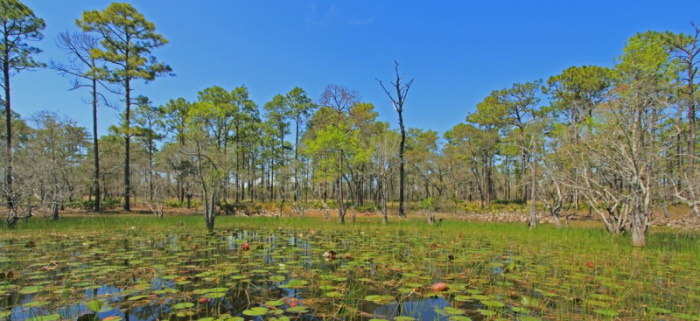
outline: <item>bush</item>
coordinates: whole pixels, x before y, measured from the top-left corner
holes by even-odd
[[[355,207],[356,211],[361,212],[376,212],[380,210],[374,205],[372,204],[366,204],[364,205]]]
[[[230,215],[243,214],[247,216],[261,214],[263,206],[259,203],[249,202],[236,202],[234,203],[227,203],[219,204],[220,208],[223,210],[225,215]]]
[[[101,208],[107,209],[111,209],[119,207],[122,205],[121,199],[116,197],[105,197],[101,202]]]
[[[513,202],[501,200],[495,200],[491,202],[491,205],[487,205],[482,208],[480,202],[463,202],[460,207],[464,212],[469,213],[512,213],[523,212],[528,208],[526,204],[521,201],[513,201]],[[541,204],[537,204],[538,209],[542,208]]]
[[[311,200],[309,201],[304,203],[304,207],[307,209],[317,210],[321,210],[324,209],[323,201],[319,200]],[[334,199],[329,199],[326,203],[328,209],[337,209],[337,201]]]
[[[86,210],[93,210],[95,206],[95,199],[90,200],[75,200],[67,204],[66,203],[66,207],[70,208]],[[112,209],[121,206],[121,199],[116,197],[105,197],[100,203],[101,209]]]
[[[425,199],[420,203],[420,209],[424,211],[435,211],[437,208],[435,203],[435,199],[433,197],[429,197]]]
[[[172,208],[187,208],[187,200],[180,201],[178,200],[171,200],[169,201],[165,201],[164,205],[167,207]],[[191,200],[190,202],[190,206],[191,208],[195,208],[201,206],[201,201]]]

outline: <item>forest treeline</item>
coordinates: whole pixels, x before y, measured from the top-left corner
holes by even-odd
[[[436,206],[450,211],[487,209],[496,202],[530,204],[530,223],[533,228],[543,211],[559,224],[585,207],[600,218],[610,233],[631,233],[634,245],[643,246],[652,215],[670,204],[682,204],[699,216],[700,182],[697,155],[696,105],[698,101],[699,28],[691,23],[688,34],[650,31],[631,36],[619,57],[611,57],[612,66],[574,66],[544,80],[534,80],[491,91],[477,106],[465,106],[465,121],[442,134],[430,129],[411,128],[411,108],[440,108],[433,106],[407,106],[405,151],[399,154],[403,133],[377,118],[377,109],[390,110],[391,106],[376,108],[352,89],[336,84],[327,85],[320,98],[309,97],[302,87],[278,94],[266,102],[252,102],[245,86],[234,88],[210,87],[199,92],[195,102],[176,97],[157,107],[142,93],[133,92],[133,81],[152,81],[172,73],[169,65],[158,62],[153,52],[168,42],[147,19],[129,4],[114,3],[104,10],[85,11],[77,21],[77,29],[61,34],[56,42],[68,56],[46,64],[33,59],[41,51],[30,43],[42,39],[43,20],[17,0],[2,0],[2,53],[4,118],[3,188],[8,206],[8,225],[45,207],[56,217],[61,206],[79,203],[96,210],[118,203],[129,211],[134,197],[161,215],[163,206],[187,206],[195,201],[203,206],[209,229],[213,228],[216,211],[238,210],[245,202],[275,202],[302,215],[307,207],[337,207],[342,222],[346,206],[386,210],[387,201],[398,201],[401,194],[400,164],[405,167],[405,198],[435,210]],[[75,89],[84,91],[93,103],[93,129],[82,128],[72,120],[48,111],[24,116],[11,109],[10,77],[23,70],[49,67],[66,77]],[[97,138],[97,109],[106,93],[121,95],[121,122],[110,127],[109,134]],[[412,81],[404,79],[396,64],[396,79],[384,90],[402,110]]]

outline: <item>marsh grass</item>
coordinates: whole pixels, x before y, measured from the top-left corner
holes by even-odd
[[[216,233],[208,235],[201,216],[167,216],[161,219],[146,215],[67,216],[56,222],[40,219],[25,220],[13,230],[2,229],[0,236],[0,307],[0,318],[50,320],[57,318],[72,319],[95,312],[88,306],[99,306],[97,319],[169,319],[177,320],[250,319],[282,320],[300,318],[307,320],[396,319],[487,320],[500,318],[526,320],[594,319],[649,320],[667,319],[700,320],[700,282],[697,277],[700,264],[700,235],[653,227],[645,250],[633,248],[628,237],[610,236],[599,225],[559,229],[545,224],[532,231],[522,224],[480,223],[448,220],[431,226],[422,220],[393,220],[386,226],[377,218],[359,217],[357,223],[344,225],[313,218],[218,217]],[[333,250],[337,257],[329,259],[321,254]]]

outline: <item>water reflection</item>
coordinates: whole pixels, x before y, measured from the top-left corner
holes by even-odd
[[[417,320],[435,320],[446,321],[449,319],[447,315],[443,313],[438,313],[437,310],[440,310],[450,306],[449,302],[440,297],[426,299],[400,302],[380,306],[374,309],[373,313],[375,316],[387,319],[392,319],[398,316],[404,316],[411,317]]]

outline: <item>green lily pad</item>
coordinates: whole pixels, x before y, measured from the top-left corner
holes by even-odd
[[[174,305],[171,307],[175,310],[180,310],[194,307],[194,303],[188,302],[183,302]]]
[[[214,299],[216,299],[221,298],[226,296],[226,293],[224,292],[211,292],[213,293],[208,293],[204,295],[205,298]]]
[[[306,313],[309,311],[309,307],[301,305],[293,307],[291,307],[285,310],[286,312],[293,313],[301,314]]]
[[[93,300],[86,303],[86,307],[92,311],[96,313],[100,311],[104,305],[105,304],[101,301],[97,300]]]
[[[49,315],[39,316],[31,319],[34,321],[51,321],[60,320],[61,318],[62,317],[58,314],[51,314]]]
[[[340,292],[336,291],[333,291],[325,293],[325,296],[331,298],[340,298],[344,297],[344,294]]]
[[[384,304],[389,303],[394,301],[395,299],[393,296],[389,295],[369,295],[364,298],[365,300],[373,302],[377,304]]]
[[[23,288],[18,292],[21,294],[32,294],[40,292],[44,288],[41,286],[28,286]]]
[[[537,307],[539,304],[539,302],[537,298],[530,297],[526,296],[522,296],[520,301],[523,306],[530,307]]]
[[[245,315],[250,316],[261,316],[267,314],[267,313],[269,310],[268,308],[260,307],[252,307],[254,308],[244,310],[242,313]]]
[[[489,300],[485,301],[481,301],[481,305],[482,304],[490,308],[501,308],[505,306],[506,305],[502,302],[493,300]]]
[[[490,317],[496,315],[497,313],[491,310],[477,309],[477,313],[478,312],[482,315],[487,316],[485,317]]]
[[[265,304],[267,306],[271,306],[276,307],[281,306],[285,304],[284,301],[280,300],[275,300],[271,301],[266,301]]]
[[[291,280],[286,284],[281,286],[281,288],[301,288],[307,285],[309,281],[294,279],[292,280]]]

